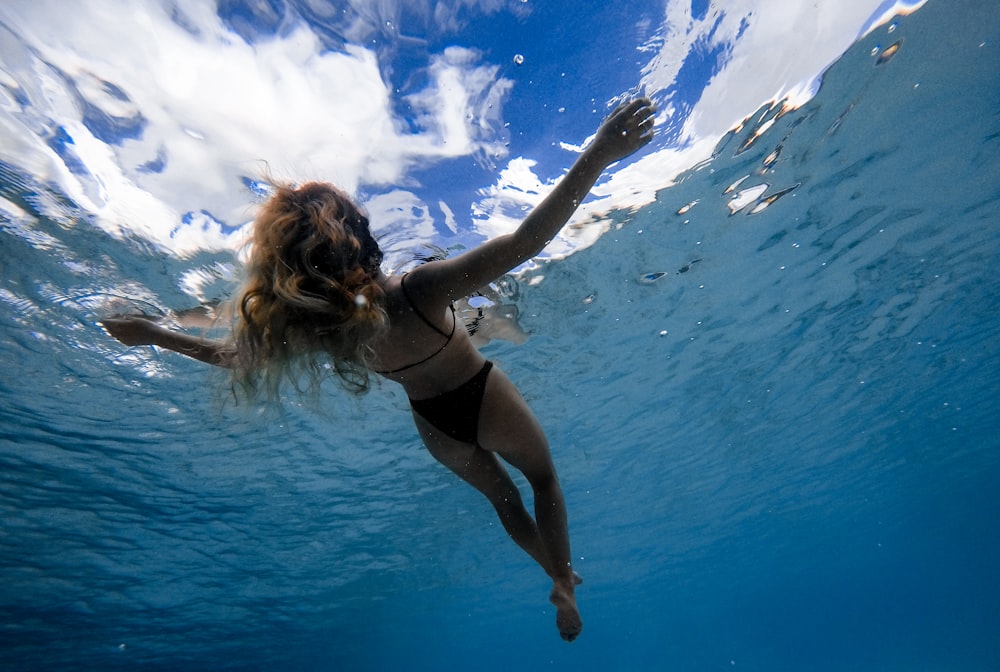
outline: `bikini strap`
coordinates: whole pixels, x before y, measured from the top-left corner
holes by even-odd
[[[449,343],[453,336],[457,325],[457,318],[454,303],[449,306],[453,315],[453,324],[451,333],[446,333],[426,317],[416,306],[408,292],[405,286],[405,279],[408,274],[404,274],[400,279],[400,287],[405,299],[413,311],[432,329],[443,336],[447,338]]]
[[[410,297],[407,291],[403,279],[407,276],[404,274],[400,280],[400,285],[405,299],[415,313],[431,328],[438,333],[446,338],[445,343],[437,350],[426,357],[418,361],[392,370],[376,371],[383,375],[389,375],[402,372],[428,361],[445,350],[450,343],[457,327],[457,317],[454,304],[450,305],[453,316],[453,325],[451,333],[447,334],[431,322],[416,306]]]

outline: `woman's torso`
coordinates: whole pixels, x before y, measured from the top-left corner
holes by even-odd
[[[387,277],[383,286],[385,293],[385,306],[390,325],[388,332],[372,345],[375,353],[373,369],[385,377],[401,384],[409,397],[413,399],[430,398],[454,389],[473,376],[482,366],[485,359],[473,345],[464,326],[449,305],[427,305],[414,300],[414,293],[405,291],[402,276]]]

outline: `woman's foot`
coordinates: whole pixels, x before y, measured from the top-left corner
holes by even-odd
[[[570,643],[582,632],[582,620],[578,611],[572,589],[567,590],[556,585],[550,593],[550,602],[557,608],[556,624],[562,638]]]

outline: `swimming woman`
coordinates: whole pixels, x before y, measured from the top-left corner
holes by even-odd
[[[381,270],[382,253],[369,231],[368,220],[344,194],[330,185],[311,182],[297,188],[278,185],[253,222],[245,283],[233,307],[236,317],[231,338],[214,340],[172,331],[140,316],[118,316],[102,321],[108,332],[126,345],[156,345],[211,364],[233,369],[237,381],[266,384],[274,390],[280,380],[302,369],[320,371],[327,362],[350,388],[367,389],[370,371],[400,384],[409,397],[417,429],[431,455],[487,497],[509,535],[554,581],[549,599],[557,609],[556,624],[564,640],[573,641],[583,628],[573,592],[579,577],[573,572],[564,500],[543,429],[510,379],[474,347],[456,315],[453,304],[540,253],[561,229],[607,167],[645,145],[652,138],[655,109],[647,98],[625,103],[614,110],[565,176],[514,232],[493,239],[454,258],[429,262],[401,275],[385,276]],[[526,510],[518,490],[499,458],[523,473],[534,493],[534,517]]]

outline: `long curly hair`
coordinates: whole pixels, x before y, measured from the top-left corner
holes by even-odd
[[[382,253],[369,230],[368,219],[343,192],[329,184],[312,182],[299,186],[275,185],[273,195],[262,207],[254,221],[248,247],[245,283],[238,297],[234,341],[237,355],[236,380],[253,391],[262,383],[275,398],[282,381],[289,381],[300,390],[304,379],[313,390],[333,371],[347,388],[359,394],[369,389],[373,342],[389,328],[384,305],[385,294],[379,282]]]

